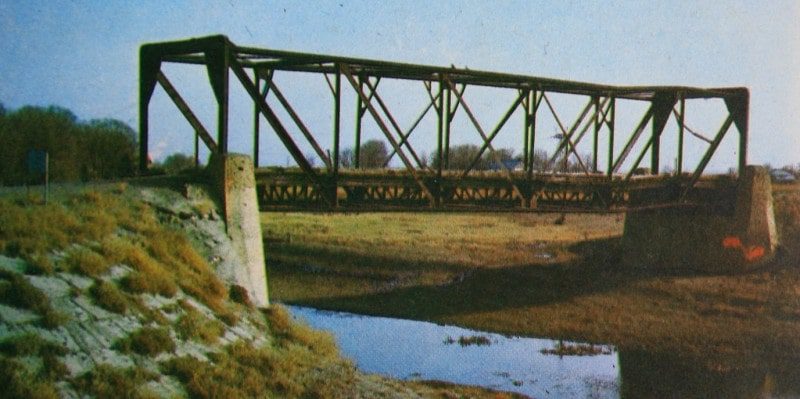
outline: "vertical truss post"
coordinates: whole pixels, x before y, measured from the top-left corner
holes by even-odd
[[[536,117],[539,105],[543,97],[541,93],[537,95],[537,90],[532,90],[529,95],[528,104],[528,108],[526,111],[526,119],[528,119],[528,126],[529,132],[528,136],[529,140],[528,149],[529,150],[528,159],[529,164],[527,168],[528,175],[528,179],[531,180],[533,175],[533,168],[535,159],[536,125]]]
[[[530,93],[530,89],[524,89],[525,96],[522,102],[522,106],[525,112],[523,120],[523,170],[527,173],[529,161],[528,156],[529,158],[529,125],[530,117],[529,113]]]
[[[684,148],[685,112],[685,93],[681,93],[680,104],[680,110],[678,124],[678,148],[676,166],[676,172],[679,177],[682,174],[683,168],[683,152]]]
[[[735,93],[724,98],[725,103],[731,117],[739,133],[739,149],[738,170],[740,177],[747,163],[747,149],[749,125],[749,91],[746,89],[741,89]]]
[[[610,119],[608,127],[609,127],[608,155],[608,160],[607,175],[610,181],[613,177],[614,150],[615,123],[616,98],[612,96],[610,100],[611,101],[610,108]]]
[[[437,178],[441,183],[444,160],[444,152],[443,148],[444,138],[444,119],[449,112],[449,108],[447,109],[444,107],[447,105],[444,98],[444,84],[441,77],[438,82],[439,97],[437,101],[436,109],[437,113],[437,148],[436,159],[438,160],[436,170]]]
[[[196,169],[200,166],[199,157],[199,133],[196,129],[195,131],[194,140],[194,165]]]
[[[674,93],[657,93],[654,98],[653,103],[654,104],[652,126],[651,149],[651,175],[658,175],[660,167],[660,137],[678,98]]]
[[[205,59],[211,84],[218,104],[218,150],[220,154],[227,154],[228,150],[228,126],[229,104],[229,72],[231,51],[229,42],[226,40],[215,42],[205,51]]]
[[[160,57],[157,53],[146,46],[141,46],[140,51],[139,80],[139,172],[143,174],[147,172],[149,164],[149,104],[156,85],[161,63]]]
[[[260,145],[259,141],[260,137],[260,111],[258,105],[254,101],[253,132],[253,159],[254,167],[257,168],[259,167],[259,153]],[[256,88],[260,88],[261,82],[260,77],[258,71],[254,69],[254,80]]]
[[[338,189],[340,140],[340,125],[341,103],[341,72],[337,65],[334,83],[334,100],[333,145],[332,164],[333,177],[332,198],[334,207],[338,207],[338,197],[337,193]]]
[[[443,161],[445,169],[449,169],[450,135],[451,137],[451,123],[454,116],[455,110],[451,111],[452,101],[452,94],[451,89],[448,84],[445,88],[446,95],[443,109],[445,117],[444,132],[444,146]]]
[[[363,101],[361,96],[356,95],[356,114],[355,133],[354,156],[354,163],[353,167],[359,170],[360,166],[360,157],[361,137],[363,110]],[[362,75],[358,75],[358,84],[359,90],[363,90],[363,79]]]
[[[601,109],[599,100],[599,96],[593,96],[593,100],[595,109],[594,120],[593,148],[592,172],[597,174],[598,168],[598,152],[599,132],[601,127],[601,123],[600,119],[601,115]]]

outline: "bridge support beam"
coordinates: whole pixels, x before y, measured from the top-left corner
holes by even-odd
[[[758,266],[771,259],[777,249],[778,239],[773,210],[771,183],[766,169],[760,166],[747,166],[740,176],[735,207],[733,214],[723,214],[707,209],[688,210],[684,208],[672,208],[629,212],[626,217],[622,242],[623,264],[630,267],[704,271],[712,273],[744,271]]]
[[[247,155],[230,154],[213,154],[208,167],[214,189],[220,202],[227,232],[233,243],[234,250],[239,259],[238,265],[230,270],[217,270],[220,277],[232,284],[239,285],[246,289],[253,304],[258,307],[269,307],[265,262],[253,164]]]

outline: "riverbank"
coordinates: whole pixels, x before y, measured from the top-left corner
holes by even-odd
[[[264,310],[254,308],[245,289],[223,279],[221,270],[239,266],[216,204],[203,185],[176,178],[157,178],[110,184],[58,185],[45,205],[38,192],[5,187],[0,198],[0,378],[5,382],[5,397],[53,398],[57,397],[136,398],[171,397],[211,398],[294,397],[342,398],[347,397],[473,397],[477,398],[516,397],[488,390],[438,383],[404,382],[359,372],[353,363],[342,357],[331,336],[296,322],[281,305]]]
[[[431,321],[508,334],[613,344],[627,352],[660,354],[702,364],[705,369],[723,372],[752,367],[783,369],[800,358],[800,187],[782,185],[774,190],[776,210],[783,247],[776,261],[754,272],[726,275],[704,275],[689,271],[662,271],[620,268],[617,247],[624,223],[623,215],[567,215],[562,222],[557,214],[322,214],[262,213],[272,297],[290,303],[333,310]]]

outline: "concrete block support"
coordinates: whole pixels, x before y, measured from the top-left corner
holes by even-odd
[[[624,265],[637,268],[691,270],[727,273],[751,269],[771,259],[778,245],[778,239],[773,210],[771,185],[767,170],[760,166],[747,166],[740,177],[734,215],[723,215],[701,210],[664,209],[629,212],[626,217],[622,243],[622,259]]]
[[[269,306],[265,260],[257,197],[253,163],[248,156],[239,154],[229,154],[225,155],[213,155],[208,166],[213,185],[221,204],[227,232],[240,259],[240,267],[236,270],[222,271],[231,282],[243,287],[247,290],[253,304],[258,307],[265,307]]]

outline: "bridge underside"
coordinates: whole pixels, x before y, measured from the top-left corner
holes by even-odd
[[[231,71],[253,103],[253,161],[258,168],[262,119],[266,121],[298,167],[257,171],[259,203],[263,209],[444,209],[606,211],[673,206],[701,206],[726,211],[732,207],[723,200],[732,187],[731,179],[711,179],[702,175],[731,126],[738,130],[738,170],[743,170],[747,161],[749,91],[745,88],[699,88],[675,86],[622,87],[448,67],[427,66],[237,46],[223,35],[181,41],[144,44],[140,50],[140,170],[147,172],[149,156],[149,104],[156,86],[160,86],[194,129],[196,161],[200,141],[214,154],[228,154],[229,88]],[[332,95],[316,108],[331,110],[332,128],[327,138],[312,130],[301,116],[302,112],[279,89],[274,76],[284,74],[314,74]],[[165,62],[205,67],[217,105],[216,135],[211,134],[161,69]],[[392,81],[424,90],[420,116],[404,130],[386,98],[388,94],[378,89],[381,81]],[[693,100],[721,99],[727,113],[716,135],[705,136],[686,126],[685,115]],[[468,95],[467,87],[487,87],[510,93],[511,104],[493,127],[486,126]],[[573,164],[579,173],[572,175],[541,174],[535,163],[537,145],[542,145],[540,119],[549,117],[558,127],[557,144],[547,165]],[[382,169],[366,170],[361,163],[362,119],[371,118],[390,147]],[[463,166],[453,167],[450,155],[453,122],[457,115],[467,122],[479,143],[477,154]],[[340,158],[342,94],[345,90],[353,92],[356,103],[353,165],[345,165]],[[520,170],[510,170],[501,159],[495,141],[513,115],[523,117],[519,136]],[[657,176],[662,166],[662,134],[671,119],[677,127],[677,154],[673,176],[637,177],[642,168]],[[646,110],[632,131],[621,131],[616,116],[631,103],[644,104]],[[693,135],[704,148],[698,165],[684,171],[683,150],[686,133]],[[411,136],[424,121],[434,120],[428,131],[436,148],[414,148]],[[566,95],[586,105],[569,120],[552,97]],[[502,168],[496,172],[478,171],[476,165],[487,157]],[[401,161],[402,169],[386,169],[393,157]],[[578,153],[589,146],[589,159]],[[313,159],[321,160],[324,166],[315,169]],[[424,153],[432,154],[434,162],[427,162]]]

